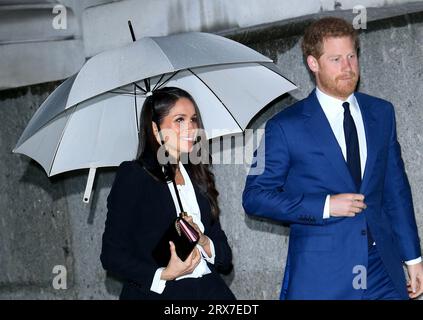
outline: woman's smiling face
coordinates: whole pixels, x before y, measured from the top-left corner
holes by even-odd
[[[165,142],[166,148],[172,156],[179,158],[180,153],[188,153],[192,151],[196,136],[198,127],[197,116],[195,108],[192,102],[187,98],[182,97],[177,100],[174,106],[170,109],[169,114],[164,117],[161,122],[160,125],[162,136]],[[153,123],[154,128],[156,128],[155,124]]]

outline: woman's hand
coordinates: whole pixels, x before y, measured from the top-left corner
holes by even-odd
[[[193,272],[196,267],[199,263],[201,259],[201,254],[198,249],[199,248],[194,248],[190,255],[186,259],[185,261],[182,261],[177,255],[174,243],[173,242],[169,242],[170,245],[171,257],[167,266],[162,272],[161,279],[167,281],[176,279],[176,278]]]
[[[193,217],[191,216],[185,216],[184,219],[199,233],[200,237],[198,243],[202,248],[204,250],[208,257],[211,257],[212,255],[210,243],[210,239],[202,233],[198,225],[193,222]]]
[[[198,233],[200,237],[198,244],[204,248],[207,246],[208,246],[209,242],[210,241],[208,237],[203,234],[198,226],[198,225],[193,222],[193,217],[191,216],[186,216],[182,218],[187,221]]]

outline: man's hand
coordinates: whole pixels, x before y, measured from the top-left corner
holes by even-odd
[[[409,296],[412,300],[416,298],[423,293],[423,263],[421,262],[413,265],[407,265],[407,269],[409,278],[409,280],[407,284]]]
[[[344,194],[330,195],[330,203],[329,205],[330,215],[336,217],[353,217],[367,208],[366,204],[364,202],[364,195],[360,194],[346,193]]]

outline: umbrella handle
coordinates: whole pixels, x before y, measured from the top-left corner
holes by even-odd
[[[90,168],[86,186],[84,194],[83,201],[85,203],[89,203],[90,198],[94,181],[96,170],[98,168]]]

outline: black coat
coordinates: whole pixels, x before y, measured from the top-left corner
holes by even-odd
[[[212,240],[215,248],[215,265],[208,263],[211,273],[200,278],[191,278],[174,281],[167,281],[165,290],[161,295],[150,290],[153,278],[158,266],[150,254],[163,234],[176,216],[176,209],[166,182],[162,181],[155,176],[153,171],[146,166],[135,160],[122,162],[119,167],[107,201],[108,210],[102,244],[101,261],[104,269],[124,280],[124,284],[120,298],[127,299],[234,299],[233,295],[217,271],[226,271],[231,269],[232,254],[226,236],[221,227],[219,222],[212,219],[210,204],[207,198],[199,189],[193,180],[192,181],[201,213],[201,219],[205,229],[204,233]]]

